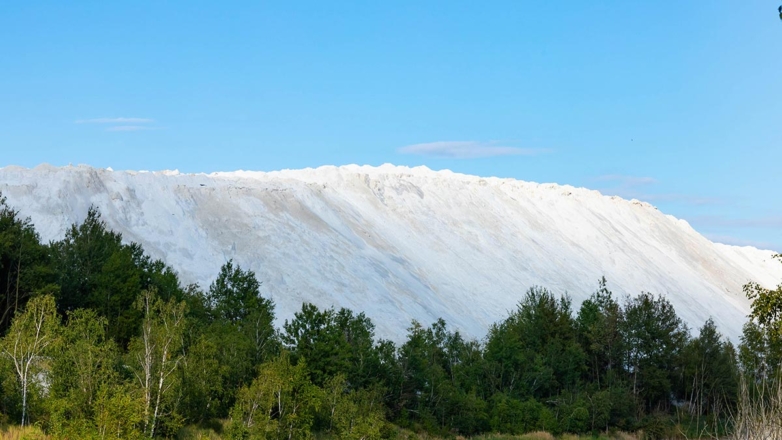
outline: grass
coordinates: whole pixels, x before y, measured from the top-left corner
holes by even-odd
[[[459,436],[450,440],[643,440],[643,433],[633,434],[620,431],[602,434],[598,436],[579,436],[571,434],[565,434],[561,436],[554,436],[547,432],[540,431],[519,435],[485,434],[468,438]],[[49,440],[53,438],[46,435],[37,426],[21,428],[17,426],[8,426],[0,429],[0,440]],[[210,427],[188,426],[181,429],[175,438],[179,440],[219,440],[223,438],[218,432],[222,431],[219,426]],[[445,440],[444,438],[434,436],[424,433],[419,433],[395,427],[395,440]],[[782,437],[775,436],[772,432],[772,436],[762,437],[757,436],[741,437],[752,440],[757,439],[782,440]],[[319,440],[336,440],[332,436],[315,434],[315,438]],[[769,431],[763,431],[766,435]]]
[[[782,440],[782,370],[776,380],[764,381],[758,384],[748,384],[746,380],[742,380],[737,412],[733,416],[734,440]]]
[[[591,436],[579,436],[571,434],[565,434],[561,436],[555,436],[547,432],[539,431],[520,435],[494,434],[486,434],[470,437],[457,436],[451,440],[640,440],[643,438],[633,434],[622,432],[606,433],[597,437]],[[416,433],[405,429],[397,428],[395,440],[444,440],[444,438],[430,435],[425,433]]]
[[[570,434],[565,434],[557,438],[550,433],[541,431],[519,435],[486,434],[480,436],[472,437],[472,440],[638,440],[642,438],[632,434],[621,432],[601,434],[599,437],[587,436],[581,436]]]

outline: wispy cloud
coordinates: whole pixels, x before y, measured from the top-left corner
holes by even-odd
[[[119,131],[135,131],[150,130],[154,130],[159,129],[156,127],[136,125],[121,125],[119,126],[115,126],[106,128],[106,131],[116,132]]]
[[[405,146],[398,149],[398,153],[419,155],[442,158],[463,159],[503,156],[522,155],[530,156],[549,152],[552,150],[544,149],[520,148],[500,145],[495,142],[463,141],[440,141],[436,142],[424,143]]]
[[[113,118],[104,118],[84,119],[73,121],[77,124],[90,124],[111,125],[105,129],[105,131],[112,132],[127,132],[151,130],[157,130],[161,128],[154,125],[155,120],[150,118],[126,117],[117,117]]]
[[[594,180],[600,182],[615,182],[620,185],[628,187],[633,186],[640,186],[645,185],[654,184],[658,183],[657,179],[650,177],[645,177],[633,176],[614,174],[609,174],[596,177]]]
[[[153,119],[145,118],[136,118],[119,117],[115,118],[102,118],[86,119],[76,120],[75,123],[80,124],[138,124],[153,123],[154,121]]]

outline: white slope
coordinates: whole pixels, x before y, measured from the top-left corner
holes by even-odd
[[[575,307],[596,289],[599,277],[606,276],[615,295],[635,295],[643,291],[665,294],[692,329],[699,327],[711,316],[726,335],[737,341],[750,306],[741,289],[750,279],[771,287],[782,281],[782,264],[772,259],[772,252],[714,244],[681,220],[662,214],[650,204],[610,197],[586,189],[432,171],[426,168],[347,166],[273,172],[243,172],[185,175],[174,172],[121,172],[81,166],[58,168],[45,165],[32,169],[9,167],[0,169],[0,190],[23,215],[30,216],[44,240],[60,240],[69,224],[82,221],[90,204],[99,207],[107,224],[178,270],[184,281],[208,286],[225,260],[232,259],[257,273],[264,294],[274,298],[279,319],[290,318],[303,301],[363,311],[376,323],[379,336],[400,340],[413,318],[427,325],[439,316],[471,337],[482,338],[491,324],[504,318],[531,285],[540,285],[572,296]]]

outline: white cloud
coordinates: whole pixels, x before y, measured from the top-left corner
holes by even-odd
[[[136,118],[119,117],[115,118],[102,118],[88,119],[76,120],[75,123],[80,124],[88,123],[105,124],[138,124],[151,123],[155,121],[153,119],[145,118]]]
[[[437,157],[441,158],[464,159],[500,156],[521,155],[525,155],[529,156],[549,152],[551,150],[543,149],[520,148],[498,145],[494,142],[462,141],[439,141],[437,142],[423,143],[405,146],[398,149],[398,153]]]
[[[150,130],[154,130],[158,128],[148,126],[132,125],[122,125],[120,126],[115,126],[107,128],[106,131],[110,131],[114,132],[119,131],[135,131]]]

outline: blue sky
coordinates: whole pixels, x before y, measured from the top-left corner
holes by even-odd
[[[467,173],[582,186],[650,202],[666,212],[688,220],[697,230],[718,241],[782,249],[782,26],[775,1],[657,2],[605,1],[565,2],[494,1],[296,2],[133,1],[27,2],[11,0],[0,5],[0,165],[82,164],[119,169],[177,169],[186,172],[244,169],[267,170],[347,163],[421,165]]]

